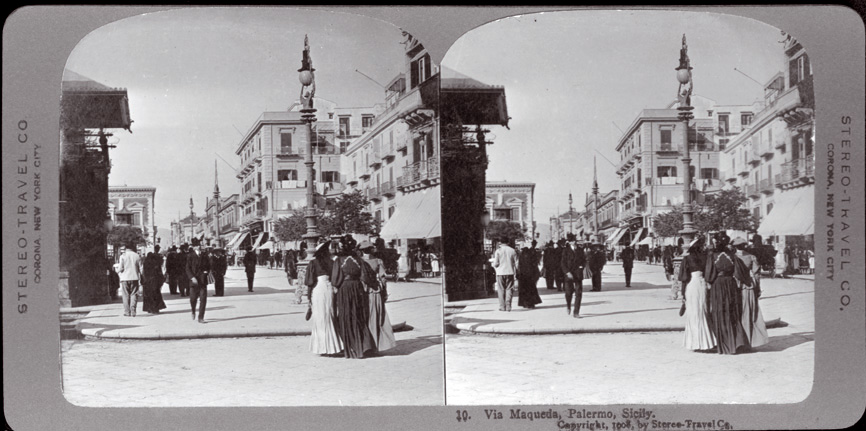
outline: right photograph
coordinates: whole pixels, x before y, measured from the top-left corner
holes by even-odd
[[[521,15],[494,21],[462,35],[441,62],[440,113],[442,239],[445,294],[445,391],[448,405],[609,404],[777,404],[802,402],[812,390],[815,359],[814,313],[815,125],[813,81],[808,52],[796,39],[797,29],[779,29],[751,19],[711,12],[585,10]]]

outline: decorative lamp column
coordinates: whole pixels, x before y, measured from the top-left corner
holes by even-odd
[[[592,192],[594,197],[593,210],[594,208],[594,219],[593,234],[595,238],[594,241],[600,242],[599,234],[598,229],[599,229],[598,216],[598,191],[599,189],[597,179],[596,163],[596,159],[594,156],[594,179],[592,188]]]
[[[215,231],[216,242],[215,247],[218,248],[222,247],[221,243],[220,228],[219,218],[220,210],[220,193],[218,185],[217,163],[215,159],[215,183],[214,192],[213,196],[215,201],[215,215],[214,219]]]
[[[568,199],[569,207],[569,233],[573,234],[573,210],[572,206],[573,202],[572,194],[570,191]]]
[[[194,238],[195,237],[194,232],[194,214],[193,209],[194,207],[192,195],[190,198],[190,202],[189,206],[190,210],[190,243],[192,242],[192,238]]]
[[[676,69],[679,84],[678,93],[678,117],[682,124],[683,155],[682,160],[684,180],[683,185],[683,229],[679,232],[685,244],[689,244],[694,238],[696,233],[693,226],[693,212],[691,194],[691,164],[688,127],[692,116],[691,95],[693,91],[693,82],[686,38],[684,33],[680,53],[679,65]],[[676,299],[680,298],[681,286],[678,280],[682,261],[682,257],[674,258],[674,267],[671,290],[671,298]]]
[[[313,141],[312,123],[316,121],[315,114],[316,110],[313,105],[313,101],[316,89],[314,71],[310,54],[310,49],[307,36],[305,34],[304,47],[302,54],[302,65],[299,71],[299,80],[302,85],[300,95],[302,119],[306,126],[306,154],[304,163],[307,169],[305,217],[308,231],[302,236],[307,243],[308,250],[315,251],[319,235],[317,228],[317,218],[315,205],[314,184],[314,168],[312,139]],[[313,253],[309,252],[307,257],[311,258]]]

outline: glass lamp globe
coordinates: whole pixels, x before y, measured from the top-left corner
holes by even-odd
[[[303,86],[307,86],[311,84],[313,80],[313,77],[312,72],[308,70],[304,70],[299,73],[299,80],[300,82]]]
[[[690,72],[688,69],[684,68],[682,69],[678,69],[677,72],[677,77],[678,81],[682,84],[689,82],[690,78]]]

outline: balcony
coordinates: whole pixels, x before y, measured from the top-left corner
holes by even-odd
[[[378,202],[382,200],[382,196],[381,191],[379,187],[370,187],[366,189],[366,195],[369,200],[374,202]]]
[[[261,220],[265,215],[265,211],[258,209],[253,211],[248,214],[244,214],[241,219],[241,223],[245,225]]]
[[[387,197],[391,197],[395,196],[396,192],[396,188],[395,187],[394,182],[388,181],[382,183],[380,188],[382,195],[383,195]]]
[[[760,193],[757,186],[752,184],[748,184],[746,185],[745,185],[743,190],[747,196],[754,198],[760,197]]]
[[[440,174],[438,157],[432,157],[424,161],[420,161],[408,166],[403,167],[403,175],[397,179],[397,188],[403,190],[410,190],[438,183]]]
[[[360,179],[365,180],[369,179],[371,175],[370,174],[370,173],[365,172],[360,175],[359,176]]]
[[[776,186],[785,189],[796,187],[805,184],[809,184],[815,182],[814,171],[814,159],[810,158],[806,159],[798,159],[782,164],[782,172],[776,182]]]
[[[656,155],[661,158],[673,158],[680,157],[681,155],[679,148],[675,147],[676,146],[662,144],[660,149],[656,151]]]
[[[375,169],[381,166],[381,157],[379,151],[371,151],[369,155],[369,167],[371,167]]]
[[[770,194],[774,193],[774,185],[772,180],[770,179],[763,179],[760,181],[759,188],[760,192],[764,194]]]
[[[774,149],[769,143],[767,144],[762,145],[758,152],[760,156],[766,159],[770,159],[774,154]]]
[[[742,177],[746,177],[749,175],[750,171],[745,167],[746,166],[742,167],[738,173],[738,175]]]
[[[756,152],[752,152],[748,153],[748,163],[753,166],[757,166],[761,161],[761,157],[757,151]]]

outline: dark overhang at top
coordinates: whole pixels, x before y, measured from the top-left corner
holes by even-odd
[[[441,67],[440,102],[442,120],[447,123],[458,123],[466,125],[497,125],[508,126],[508,115],[504,87],[486,84],[443,66]]]
[[[69,70],[65,70],[61,84],[61,121],[64,128],[76,128],[125,129],[131,132],[131,120],[130,116],[127,90],[122,88],[114,88],[106,86]]]

